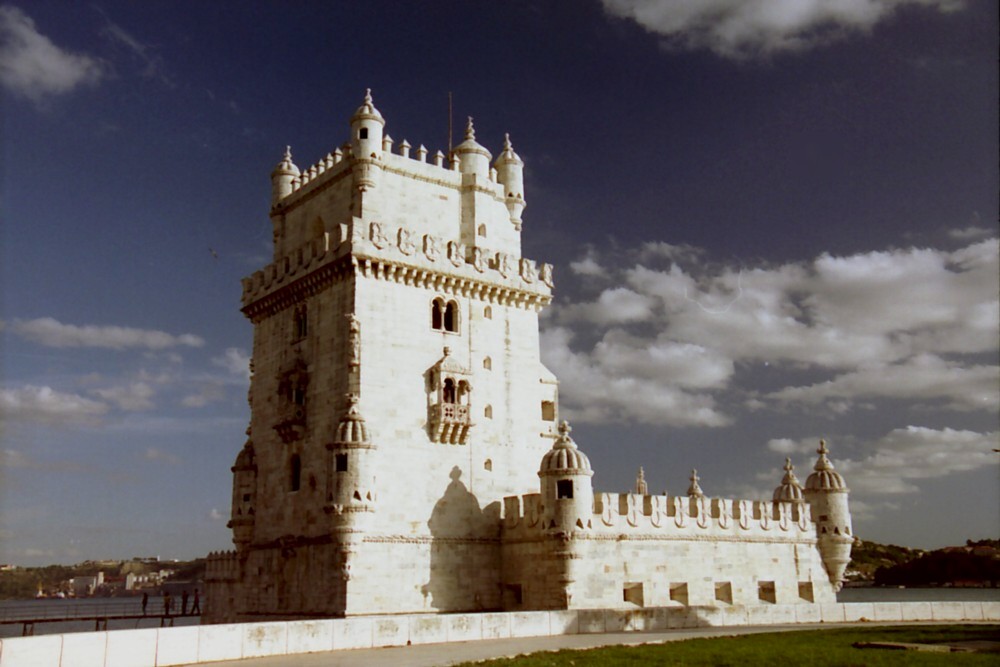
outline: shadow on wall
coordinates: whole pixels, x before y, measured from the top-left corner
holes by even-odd
[[[478,500],[461,481],[462,470],[455,465],[449,475],[451,480],[442,496],[435,505],[428,523],[432,537],[429,581],[421,588],[427,606],[440,611],[480,611],[500,608],[499,586],[500,574],[500,504],[495,502],[481,510]]]

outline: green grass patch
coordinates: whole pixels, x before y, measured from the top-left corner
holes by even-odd
[[[796,631],[713,638],[693,639],[662,644],[627,647],[617,646],[586,650],[566,650],[536,653],[511,659],[501,659],[475,663],[464,663],[464,667],[583,667],[587,666],[616,667],[655,665],[713,666],[776,665],[798,663],[818,667],[863,666],[870,667],[903,665],[919,667],[925,665],[997,666],[1000,662],[1000,654],[946,653],[854,648],[853,644],[861,642],[886,642],[943,644],[968,641],[1000,641],[1000,625],[947,625],[943,626],[903,626]]]

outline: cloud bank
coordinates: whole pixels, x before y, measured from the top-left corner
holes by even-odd
[[[592,287],[587,297],[556,301],[542,336],[543,359],[561,380],[561,398],[569,416],[586,421],[610,419],[677,426],[721,426],[731,423],[739,406],[763,409],[821,408],[831,414],[843,414],[878,400],[897,400],[963,412],[1000,410],[1000,369],[994,363],[1000,328],[1000,246],[994,237],[953,251],[925,248],[896,249],[838,257],[826,254],[809,261],[751,267],[710,263],[702,250],[657,243],[630,250],[587,253],[586,260],[574,264]],[[767,386],[758,378],[766,373]]]
[[[106,75],[106,67],[99,59],[85,55],[72,53],[59,47],[38,31],[33,20],[16,6],[0,6],[0,84],[11,93],[37,103],[50,96],[66,94],[82,86],[94,85]]]
[[[602,0],[605,11],[612,16],[632,20],[649,32],[661,36],[665,47],[677,50],[708,50],[724,58],[745,59],[786,52],[802,51],[841,39],[851,34],[868,32],[905,6],[920,6],[943,12],[956,11],[964,5],[959,0]]]
[[[50,347],[63,348],[89,347],[115,349],[138,348],[152,350],[159,350],[180,346],[200,347],[204,345],[204,339],[192,334],[174,335],[160,331],[116,326],[86,325],[81,326],[61,323],[53,318],[41,318],[30,320],[14,320],[9,327],[10,331],[26,340]]]

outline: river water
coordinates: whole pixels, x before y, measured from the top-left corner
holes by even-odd
[[[51,616],[60,612],[78,615],[128,609],[135,613],[141,612],[141,597],[116,598],[54,599],[0,601],[0,620],[18,618]],[[838,595],[838,602],[901,602],[924,601],[1000,601],[1000,589],[976,588],[845,588]],[[162,597],[150,597],[147,608],[147,612],[158,616],[140,619],[109,621],[108,630],[159,627],[163,604]],[[37,623],[34,630],[35,635],[94,631],[95,621]],[[0,624],[0,637],[10,637],[21,636],[22,624]],[[173,616],[173,626],[196,625],[200,622],[198,616]],[[178,612],[179,601],[175,597],[174,612]]]

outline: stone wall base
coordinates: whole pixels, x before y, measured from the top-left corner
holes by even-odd
[[[255,657],[286,655],[337,650],[494,639],[580,634],[661,631],[686,628],[813,623],[940,621],[1000,621],[1000,601],[972,602],[898,602],[690,607],[682,606],[625,610],[582,610],[368,616],[335,619],[210,625],[169,628],[77,633],[0,639],[0,667],[72,667],[85,664],[103,667],[160,667]]]

